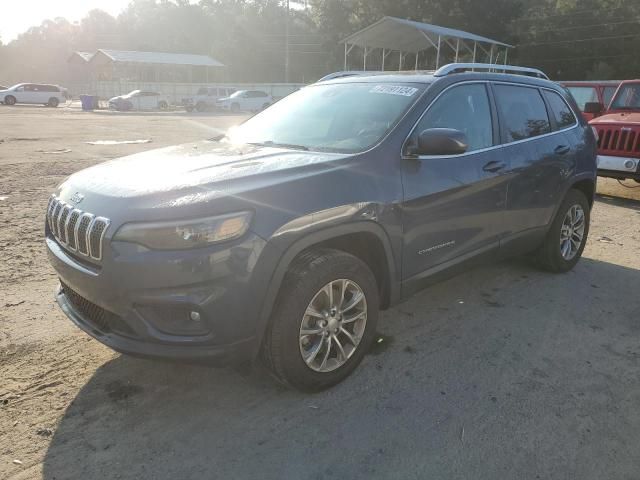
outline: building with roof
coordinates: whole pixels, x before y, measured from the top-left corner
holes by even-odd
[[[461,61],[495,63],[502,62],[506,64],[509,49],[514,46],[496,40],[460,30],[393,17],[386,16],[377,22],[351,35],[342,41],[344,45],[344,69],[349,70],[349,55],[356,46],[363,52],[362,60],[357,60],[357,66],[366,70],[375,64],[374,68],[383,70],[391,63],[387,58],[393,54],[394,66],[400,70],[410,68],[436,69],[444,63],[445,58],[454,62]]]
[[[122,94],[134,89],[145,89],[172,92],[184,91],[186,87],[179,87],[176,85],[206,84],[221,81],[223,64],[207,55],[159,52],[130,51],[106,49],[100,49],[93,53],[80,51],[74,52],[68,59],[71,79],[69,87],[74,94],[90,93],[105,97]]]

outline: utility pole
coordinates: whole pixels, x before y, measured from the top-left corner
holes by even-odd
[[[289,83],[289,67],[290,69],[289,62],[289,24],[290,4],[289,0],[286,0],[286,10],[285,33],[285,83]]]

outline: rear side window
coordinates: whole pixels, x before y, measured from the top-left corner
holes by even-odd
[[[551,111],[555,118],[556,124],[559,129],[567,128],[576,124],[576,119],[571,109],[560,95],[555,92],[547,91],[545,89],[544,94],[550,106]]]
[[[525,87],[495,84],[496,100],[501,117],[501,123],[506,142],[512,142],[550,133],[551,129],[546,107],[539,91],[535,88]]]
[[[585,104],[591,102],[599,102],[598,98],[597,91],[595,87],[577,86],[570,86],[566,88],[568,88],[575,100],[580,110],[584,111]]]
[[[432,105],[416,126],[415,134],[431,128],[452,128],[465,133],[468,143],[468,151],[472,151],[487,148],[493,145],[493,132],[491,111],[485,84],[467,84],[451,88],[443,93]]]

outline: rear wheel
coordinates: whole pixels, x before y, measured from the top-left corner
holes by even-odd
[[[54,97],[53,97],[51,98],[50,98],[47,104],[50,107],[56,108],[59,104],[59,102],[58,98]]]
[[[588,236],[590,217],[590,207],[586,197],[581,191],[572,189],[567,194],[538,253],[538,262],[544,269],[554,272],[562,273],[571,270],[579,260],[584,249]]]
[[[187,112],[191,112],[195,109],[191,106],[186,106],[185,109]]]
[[[361,362],[373,339],[375,333],[379,306],[378,291],[374,275],[365,263],[350,254],[335,250],[324,249],[309,252],[300,256],[287,274],[272,315],[272,321],[265,340],[264,351],[265,360],[272,371],[281,381],[302,391],[318,391],[336,384],[345,379]]]
[[[4,102],[7,105],[12,106],[10,105],[15,105],[16,102],[16,98],[14,96],[10,95],[9,95],[5,97]]]
[[[167,110],[168,108],[168,103],[165,101],[160,101],[158,104],[159,109],[162,110]]]
[[[206,109],[206,104],[203,102],[198,102],[195,107],[198,112],[204,112]]]

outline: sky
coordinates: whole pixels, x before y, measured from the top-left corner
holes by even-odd
[[[97,8],[101,9],[115,16],[121,12],[129,2],[129,0],[6,0],[2,0],[3,8],[0,17],[0,38],[4,44],[8,43],[30,27],[40,25],[43,20],[58,17],[65,17],[71,22],[80,20],[88,11]]]

